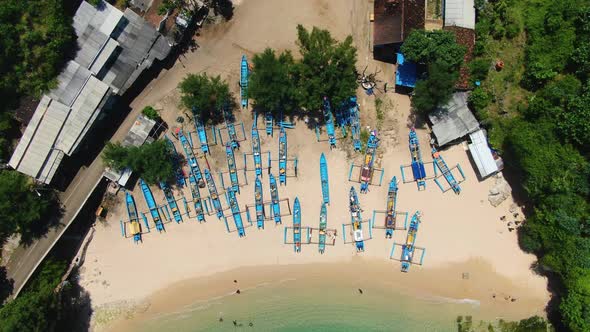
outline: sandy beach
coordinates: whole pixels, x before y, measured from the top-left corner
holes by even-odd
[[[289,156],[299,158],[298,176],[288,178],[287,186],[279,188],[280,198],[289,198],[291,205],[297,196],[301,203],[303,226],[318,227],[321,197],[319,162],[320,154],[325,152],[329,168],[331,203],[328,209],[328,227],[339,230],[333,246],[328,246],[324,255],[319,255],[316,244],[304,245],[301,253],[293,253],[293,246],[283,244],[284,227],[292,225],[292,216],[284,216],[282,226],[268,221],[264,230],[248,227],[244,238],[226,230],[225,225],[214,216],[209,216],[203,225],[185,215],[183,224],[167,223],[165,233],[152,232],[143,236],[143,243],[137,245],[121,236],[119,221],[126,218],[123,192],[118,195],[119,203],[109,213],[106,223],[97,223],[94,237],[88,248],[85,262],[81,270],[80,283],[90,294],[95,314],[95,327],[104,326],[109,320],[126,316],[112,308],[135,306],[146,315],[163,307],[180,306],[193,301],[230,292],[235,288],[228,280],[240,278],[240,287],[246,288],[266,280],[277,280],[286,276],[316,272],[336,279],[342,269],[353,271],[363,270],[363,278],[386,281],[411,294],[475,300],[497,316],[515,319],[541,314],[549,298],[546,280],[530,270],[536,258],[522,252],[518,245],[516,232],[509,232],[505,222],[514,220],[509,210],[513,202],[510,198],[494,209],[487,200],[488,191],[494,184],[493,177],[479,183],[462,144],[441,152],[449,165],[461,164],[467,180],[461,184],[462,194],[444,193],[430,180],[427,189],[419,192],[414,183],[400,184],[397,209],[412,214],[419,209],[423,216],[415,245],[427,248],[423,266],[413,266],[407,275],[399,271],[401,263],[388,259],[393,242],[405,242],[406,231],[396,231],[393,240],[386,238],[383,230],[375,229],[364,253],[357,253],[353,245],[343,243],[342,224],[349,222],[348,195],[351,184],[358,188],[358,184],[347,181],[351,162],[361,163],[362,155],[351,153],[351,141],[339,141],[337,149],[330,151],[327,142],[317,142],[313,131],[299,120],[295,129],[288,130]],[[368,51],[369,29],[368,15],[373,3],[357,1],[341,1],[337,7],[330,1],[281,1],[245,0],[237,8],[231,22],[206,27],[196,39],[200,49],[180,57],[176,65],[159,76],[131,105],[136,108],[152,105],[161,110],[161,116],[171,127],[179,125],[173,120],[180,114],[177,85],[187,73],[206,72],[224,77],[238,96],[239,62],[242,53],[251,56],[268,46],[279,50],[292,49],[296,55],[295,28],[297,23],[329,29],[337,39],[352,34],[359,51],[357,68],[380,68],[383,82],[392,82],[394,70],[392,65],[372,61]],[[385,209],[388,182],[394,176],[401,180],[400,165],[410,163],[407,141],[410,121],[409,97],[389,92],[380,96],[390,106],[380,129],[379,166],[384,169],[383,183],[359,197],[364,219],[371,218],[373,210]],[[358,90],[362,126],[375,124],[374,98]],[[235,114],[244,124],[248,139],[235,157],[239,168],[243,167],[242,153],[251,151],[250,132],[253,118],[249,109]],[[254,204],[254,172],[247,172],[248,185],[242,187],[237,199],[242,212],[246,204]],[[214,146],[208,161],[215,176],[227,166],[222,147]],[[262,151],[271,151],[273,158],[277,158],[278,136],[268,137],[261,131]],[[430,160],[426,129],[418,129],[425,161]],[[132,190],[140,212],[148,211],[140,189],[137,185]],[[268,174],[263,177],[264,195],[269,196]],[[152,186],[157,201],[164,202],[162,191]],[[194,130],[191,123],[184,123],[185,130]],[[190,192],[185,187],[183,195],[190,198]],[[503,299],[509,296],[518,300],[514,302]],[[207,189],[201,189],[201,195],[207,195]],[[258,128],[264,127],[260,118]]]

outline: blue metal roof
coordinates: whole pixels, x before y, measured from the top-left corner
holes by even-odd
[[[397,59],[397,65],[398,63],[396,74],[396,85],[399,86],[414,88],[417,80],[417,68],[415,63],[405,60],[404,56],[400,53],[396,53]]]

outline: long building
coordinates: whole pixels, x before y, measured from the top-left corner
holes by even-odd
[[[152,26],[131,10],[127,8],[124,13],[104,1],[95,7],[83,0],[73,19],[73,25],[77,38],[78,49],[73,59],[68,62],[58,78],[58,86],[42,97],[19,142],[8,164],[16,170],[35,178],[38,182],[50,184],[63,159],[75,153],[91,127],[103,110],[108,108],[114,96],[123,94],[132,85],[142,72],[152,66],[155,60],[162,60],[167,57],[171,49],[167,40]]]

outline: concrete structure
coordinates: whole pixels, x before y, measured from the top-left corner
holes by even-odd
[[[441,107],[429,114],[429,119],[432,125],[432,131],[439,146],[443,146],[449,143],[465,136],[479,129],[479,124],[467,105],[468,92],[458,92],[453,94],[452,98],[445,106]]]
[[[77,38],[78,49],[73,60],[69,61],[58,78],[58,86],[42,98],[8,164],[18,171],[31,176],[40,182],[50,184],[64,156],[70,156],[75,152],[102,110],[107,107],[112,95],[124,93],[144,70],[150,67],[156,59],[162,60],[170,53],[170,47],[165,39],[150,25],[128,8],[124,13],[105,2],[95,7],[83,0],[74,17],[73,25]]]
[[[443,15],[444,19],[444,26],[455,26],[470,29],[475,29],[475,13],[474,0],[444,0],[444,11]]]
[[[491,175],[492,175],[503,169],[503,162],[500,157],[496,157],[488,145],[486,136],[483,130],[481,129],[470,134],[469,137],[471,142],[468,146],[471,155],[476,167],[476,169],[480,179],[484,179]]]
[[[150,142],[153,141],[149,135],[155,126],[156,122],[140,114],[136,119],[131,128],[125,137],[122,142],[122,146],[142,146],[146,141]],[[108,179],[119,184],[121,186],[125,186],[132,173],[132,170],[128,168],[120,171],[110,168],[106,168],[103,175]]]

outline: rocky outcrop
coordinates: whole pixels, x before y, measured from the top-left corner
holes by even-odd
[[[508,198],[511,194],[511,188],[507,181],[503,177],[500,172],[496,177],[495,183],[493,187],[489,190],[488,200],[491,205],[495,207],[499,205]]]

